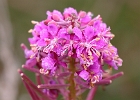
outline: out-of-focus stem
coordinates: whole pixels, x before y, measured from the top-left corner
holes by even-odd
[[[70,65],[69,69],[70,67],[70,72],[72,72],[69,78],[69,85],[70,83],[69,89],[70,93],[69,94],[69,100],[76,100],[76,91],[74,79],[74,74],[76,69],[75,68],[75,59],[71,58],[70,61]]]
[[[18,59],[17,54],[16,55],[17,51],[14,47],[16,45],[14,44],[15,42],[14,40],[15,38],[12,32],[12,26],[9,15],[9,7],[8,0],[0,0],[0,61],[2,65],[0,67],[1,71],[0,69],[0,100],[16,100],[17,98],[18,92],[19,78],[17,73],[15,72],[19,65],[20,66],[21,64],[20,59]]]

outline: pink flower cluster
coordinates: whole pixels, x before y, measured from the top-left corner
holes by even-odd
[[[71,74],[71,59],[74,59],[74,71],[74,77],[77,81],[79,77],[89,83],[87,84],[90,86],[102,80],[103,74],[105,72],[103,68],[105,63],[106,64],[110,66],[108,67],[112,67],[117,70],[119,65],[120,67],[122,64],[122,59],[120,59],[117,52],[117,48],[113,46],[110,42],[110,40],[115,36],[110,32],[110,28],[103,22],[99,14],[97,17],[92,18],[92,13],[83,11],[77,12],[75,9],[71,8],[66,8],[63,13],[63,14],[57,10],[53,10],[53,12],[47,11],[47,18],[44,20],[40,22],[32,21],[33,24],[35,24],[34,29],[29,30],[29,32],[31,32],[33,37],[29,39],[31,50],[27,49],[25,45],[21,45],[25,53],[25,56],[27,60],[24,66],[29,69],[30,68],[34,68],[32,67],[37,66],[37,68],[41,74],[49,76],[55,76],[61,73],[66,72],[70,72]]]

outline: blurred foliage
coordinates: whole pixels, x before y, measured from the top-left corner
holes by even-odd
[[[51,11],[55,9],[59,10],[62,12],[64,8],[69,7],[73,7],[79,11],[80,10],[90,11],[94,13],[94,16],[100,14],[103,19],[103,21],[108,24],[107,25],[111,27],[112,31],[115,35],[115,37],[112,41],[113,45],[115,45],[118,49],[119,54],[122,59],[124,60],[123,65],[123,66],[119,68],[119,72],[120,71],[124,71],[125,75],[122,77],[114,81],[111,85],[107,86],[105,91],[103,91],[101,87],[99,89],[95,97],[95,100],[110,100],[108,99],[117,100],[139,100],[140,96],[139,94],[140,90],[140,71],[140,57],[139,59],[140,53],[140,20],[140,1],[138,0],[85,0],[8,0],[10,15],[13,28],[14,43],[15,53],[21,60],[22,63],[26,62],[25,61],[23,53],[21,49],[20,48],[20,43],[24,43],[29,46],[28,41],[27,42],[28,37],[32,37],[30,36],[32,35],[26,32],[31,28],[33,28],[33,26],[30,22],[31,20],[35,20],[40,21],[46,18],[46,11],[49,10]],[[18,83],[20,83],[19,87],[19,94],[17,100],[31,100],[28,96],[26,91],[21,82]],[[28,72],[26,72],[33,80],[34,76]],[[118,71],[113,71],[115,72],[113,73],[118,72]]]

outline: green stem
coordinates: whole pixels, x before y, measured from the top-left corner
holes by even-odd
[[[75,67],[75,59],[71,58],[70,59],[70,71],[72,72],[69,78],[69,82],[70,84],[69,89],[70,93],[69,94],[69,100],[76,100],[76,89],[74,88],[76,88],[74,80],[74,74],[76,70]]]

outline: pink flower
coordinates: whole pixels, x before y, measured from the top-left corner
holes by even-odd
[[[80,72],[79,76],[85,80],[87,80],[89,77],[89,73],[86,71],[84,70]]]
[[[93,40],[97,33],[95,33],[95,30],[93,26],[87,26],[84,31],[85,31],[84,34],[84,38],[85,36],[86,41],[90,41]]]
[[[49,57],[44,57],[46,58],[42,59],[42,67],[47,70],[50,70],[54,68],[55,67],[55,63],[56,63],[53,59]]]
[[[73,8],[70,7],[65,9],[63,13],[59,12],[60,11],[55,10],[51,12],[47,11],[47,15],[46,19],[40,22],[34,22],[33,20],[34,27],[31,31],[32,33],[32,37],[28,39],[30,44],[31,50],[28,50],[23,44],[22,47],[25,53],[25,57],[27,60],[25,64],[25,68],[31,71],[45,75],[44,82],[47,78],[47,82],[51,80],[50,76],[55,83],[50,85],[55,85],[57,89],[52,90],[52,88],[53,87],[49,87],[50,83],[46,83],[46,84],[41,86],[43,87],[47,87],[51,88],[51,90],[44,90],[44,93],[48,93],[57,94],[59,86],[65,87],[69,85],[65,84],[67,85],[64,84],[72,77],[76,85],[78,84],[81,86],[78,82],[82,79],[86,81],[88,83],[84,83],[81,85],[85,85],[84,84],[88,85],[88,87],[92,87],[94,84],[98,84],[98,82],[102,81],[103,77],[105,71],[104,66],[106,64],[110,67],[112,67],[117,70],[119,65],[120,67],[122,64],[122,60],[119,56],[117,52],[117,48],[113,46],[110,42],[111,38],[112,40],[114,36],[110,31],[110,27],[106,27],[108,26],[103,22],[99,14],[97,17],[92,18],[92,14],[91,12],[85,13],[87,12],[83,11],[78,12]],[[67,81],[61,81],[65,79],[64,78],[64,76],[69,76],[69,78],[65,78]],[[61,93],[62,91],[63,93],[63,89],[59,89]],[[34,68],[33,70],[33,66],[38,66]],[[59,85],[58,86],[55,84],[59,83]],[[75,88],[78,90],[78,87]]]

